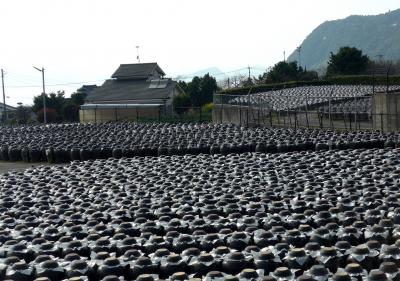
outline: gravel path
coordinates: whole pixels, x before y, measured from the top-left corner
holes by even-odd
[[[38,163],[34,163],[16,162],[4,161],[0,161],[0,174],[2,174],[11,171],[22,171],[28,168],[35,167],[33,166],[38,166],[47,165],[45,166],[55,165],[55,164],[51,164],[44,162]],[[56,164],[58,165],[66,165],[64,164]]]

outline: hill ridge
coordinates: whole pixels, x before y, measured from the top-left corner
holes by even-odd
[[[306,66],[309,69],[317,69],[325,65],[331,52],[335,53],[341,46],[349,46],[359,48],[372,59],[379,55],[383,55],[383,59],[400,60],[400,8],[393,11],[376,15],[352,15],[342,19],[326,21],[321,24],[310,33],[304,40],[301,45],[301,55],[300,59],[302,67]],[[288,61],[293,61],[298,60],[298,54],[296,50],[288,57]]]

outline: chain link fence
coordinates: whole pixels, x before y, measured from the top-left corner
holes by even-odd
[[[391,113],[373,113],[372,104],[372,94],[359,96],[355,95],[351,97],[340,95],[335,95],[333,90],[330,95],[306,95],[301,97],[283,94],[278,96],[273,97],[266,95],[255,94],[251,95],[240,95],[214,94],[214,100],[213,121],[217,123],[222,123],[227,122],[249,127],[256,126],[300,128],[321,128],[349,130],[385,130],[388,120],[400,120],[400,108]]]

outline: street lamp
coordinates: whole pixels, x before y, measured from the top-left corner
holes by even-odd
[[[42,67],[41,69],[34,66],[33,66],[34,68],[42,73],[42,84],[43,90],[42,94],[43,102],[43,115],[44,119],[43,120],[45,125],[47,122],[47,113],[46,108],[45,91],[45,87],[44,72],[44,68]]]

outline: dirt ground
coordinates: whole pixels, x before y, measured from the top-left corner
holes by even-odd
[[[6,161],[0,161],[0,174],[2,174],[11,171],[23,171],[28,168],[30,168],[34,166],[38,166],[45,165],[50,166],[48,165],[53,165],[55,164],[50,164],[46,162],[36,163],[15,162]]]

